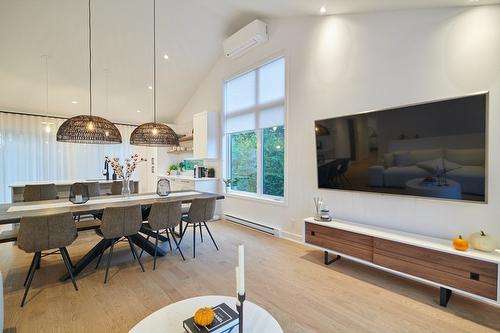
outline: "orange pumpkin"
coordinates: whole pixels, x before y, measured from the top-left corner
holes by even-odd
[[[212,308],[204,307],[197,310],[194,316],[194,321],[197,325],[202,326],[207,326],[211,324],[214,320],[214,312]]]
[[[465,238],[464,240],[461,235],[459,237],[453,240],[453,245],[456,250],[462,251],[466,251],[468,248],[468,242]]]

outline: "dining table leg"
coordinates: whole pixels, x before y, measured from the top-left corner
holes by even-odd
[[[108,240],[102,239],[74,265],[72,272],[73,276],[74,277],[78,276],[84,269],[87,266],[110,246],[111,244]],[[70,278],[69,273],[65,273],[59,280],[64,281]]]
[[[137,235],[130,236],[132,242],[149,254],[154,257],[155,251],[155,244],[139,234],[135,234]],[[167,252],[159,246],[158,245],[156,256],[165,256]],[[156,238],[156,234],[154,231],[154,236],[152,237]],[[166,237],[162,236],[161,237],[166,239]]]

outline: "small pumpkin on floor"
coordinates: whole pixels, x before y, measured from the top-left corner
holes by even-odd
[[[214,320],[214,312],[212,308],[206,307],[204,307],[197,310],[194,316],[194,321],[197,325],[202,326],[207,326],[211,324]]]
[[[468,248],[468,242],[465,238],[464,240],[460,234],[459,237],[454,239],[453,240],[453,247],[457,250],[462,251],[466,251]]]

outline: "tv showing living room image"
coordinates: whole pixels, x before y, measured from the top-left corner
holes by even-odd
[[[487,164],[487,121],[488,93],[479,93],[468,96],[376,111],[371,111],[353,115],[317,120],[315,124],[317,159],[318,188],[373,192],[481,202],[486,202]]]

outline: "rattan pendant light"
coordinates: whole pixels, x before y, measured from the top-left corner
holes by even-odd
[[[58,142],[78,143],[99,144],[115,144],[122,143],[122,137],[117,127],[111,122],[101,117],[92,115],[93,104],[92,91],[92,41],[91,0],[88,0],[88,17],[89,39],[89,115],[78,115],[67,120],[59,127],[56,138]]]
[[[163,123],[158,123],[156,120],[157,105],[156,96],[156,25],[156,0],[153,0],[153,62],[154,66],[153,75],[153,122],[145,123],[135,128],[130,137],[130,142],[132,145],[157,147],[162,146],[179,146],[178,135],[167,125]]]

